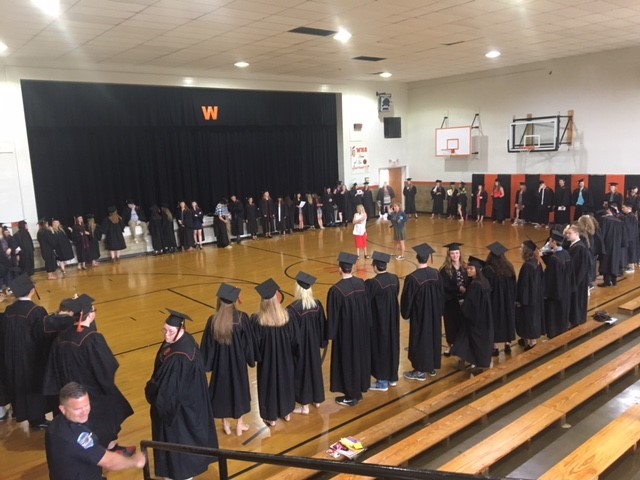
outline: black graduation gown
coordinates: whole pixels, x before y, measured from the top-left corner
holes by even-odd
[[[116,223],[112,222],[108,217],[103,220],[101,225],[101,229],[105,236],[105,246],[108,251],[120,251],[126,249],[126,246],[123,234],[124,224],[122,220],[120,220]]]
[[[101,255],[100,252],[100,244],[102,237],[102,231],[99,225],[95,225],[93,232],[91,232],[90,241],[90,258],[86,261],[98,261]]]
[[[165,251],[174,251],[177,247],[175,231],[174,221],[168,217],[166,213],[162,215],[162,220],[161,224],[162,230],[162,244]]]
[[[214,225],[213,225],[216,244],[217,248],[226,248],[230,243],[227,227],[227,223],[223,220],[224,216],[214,215]]]
[[[90,234],[87,229],[86,225],[74,225],[72,233],[72,239],[75,247],[76,253],[77,258],[79,263],[88,262],[92,261],[90,250]]]
[[[47,410],[45,398],[42,391],[44,372],[46,361],[44,345],[44,339],[42,333],[42,320],[47,314],[44,308],[28,300],[17,300],[6,308],[0,327],[0,335],[3,359],[4,378],[14,413],[18,422],[26,420],[37,422],[42,421]]]
[[[257,209],[256,204],[247,204],[245,210],[245,215],[247,223],[247,232],[253,236],[256,236],[258,232],[257,213]]]
[[[181,338],[171,344],[163,343],[157,352],[153,373],[145,388],[145,396],[151,406],[152,440],[216,448],[218,444],[204,366],[198,345],[190,334],[184,332]],[[198,475],[206,471],[214,459],[207,457],[154,450],[155,475],[175,479],[183,479]]]
[[[537,191],[536,198],[536,221],[537,223],[545,225],[549,223],[549,214],[554,204],[554,194],[553,190],[549,188],[545,188],[545,189]]]
[[[257,386],[260,416],[265,420],[272,421],[283,418],[292,412],[295,407],[294,366],[298,352],[298,335],[296,322],[289,320],[286,324],[280,327],[273,327],[263,326],[258,323],[258,317],[255,313],[251,318],[251,323],[253,328],[254,348],[257,365]]]
[[[328,338],[333,341],[331,355],[330,380],[330,391],[344,393],[348,399],[358,400],[362,398],[362,393],[368,391],[370,384],[371,362],[370,346],[371,312],[371,305],[367,296],[364,281],[355,277],[351,277],[342,280],[329,288],[327,300]]]
[[[163,250],[162,231],[162,218],[161,214],[157,211],[152,210],[149,219],[149,231],[151,238],[152,243],[152,247],[155,252],[160,252]]]
[[[446,194],[444,187],[440,186],[434,186],[431,191],[432,205],[432,213],[436,215],[444,215],[444,201]]]
[[[627,254],[626,257],[626,264],[634,264],[638,263],[639,241],[639,230],[638,219],[635,213],[629,213],[622,216],[621,219],[624,225],[626,233],[627,248],[626,249]]]
[[[460,191],[457,198],[458,206],[463,219],[467,219],[467,207],[468,199],[467,195],[465,191]]]
[[[299,352],[295,365],[294,377],[295,381],[295,401],[303,405],[314,403],[322,403],[325,399],[322,369],[322,358],[319,350],[327,347],[326,332],[326,317],[323,305],[317,299],[315,308],[303,310],[302,301],[298,300],[287,307],[290,315],[290,320],[297,324]]]
[[[375,214],[375,204],[373,199],[373,195],[372,191],[367,188],[363,192],[363,198],[362,200],[368,219],[374,218]]]
[[[209,385],[209,392],[214,418],[239,418],[250,411],[251,396],[247,366],[254,367],[255,363],[253,349],[253,342],[248,314],[241,312],[236,312],[232,333],[231,344],[227,345],[215,341],[211,326],[213,317],[209,317],[201,339],[200,348],[204,362],[205,370],[212,373]]]
[[[332,194],[325,192],[322,196],[322,202],[323,222],[324,226],[331,226],[335,223],[334,208],[333,210],[334,202],[334,197]]]
[[[343,221],[347,222],[347,223],[351,222],[356,212],[356,195],[357,191],[355,188],[344,193],[345,205],[344,216]]]
[[[447,274],[446,270],[443,267],[440,271],[440,277],[442,282],[444,294],[444,306],[443,317],[446,340],[449,345],[452,345],[458,333],[463,317],[460,305],[460,301],[463,297],[459,290],[456,275],[452,277]],[[462,275],[463,287],[468,283],[468,279],[466,269],[461,266],[457,273]]]
[[[488,281],[491,287],[491,299],[493,319],[494,343],[510,342],[515,339],[515,312],[516,290],[516,279],[515,275],[506,276],[498,276],[491,266],[487,265],[482,271],[483,274]]]
[[[416,210],[416,200],[417,188],[413,185],[410,187],[403,187],[403,194],[405,198],[405,206],[404,211],[408,214],[413,214],[417,213]]]
[[[22,272],[26,272],[29,276],[33,275],[35,270],[34,265],[34,256],[35,250],[32,238],[29,231],[25,229],[26,230],[18,230],[14,236],[16,243],[20,248],[19,257],[19,266]]]
[[[274,203],[271,198],[267,199],[263,198],[260,201],[260,214],[262,219],[263,235],[271,235],[274,230],[274,218],[275,220]]]
[[[490,368],[494,339],[491,304],[491,290],[489,286],[484,287],[479,280],[473,279],[467,288],[464,301],[461,307],[464,318],[460,329],[452,347],[451,353],[480,368]]]
[[[572,326],[578,325],[586,322],[588,306],[588,289],[592,258],[589,249],[582,239],[570,246],[568,250],[571,257],[571,263],[574,275],[574,288],[571,294],[571,299],[569,321]]]
[[[602,232],[603,242],[605,252],[599,255],[599,273],[603,275],[609,275],[615,277],[622,273],[623,267],[623,250],[626,246],[626,233],[622,221],[612,216],[608,215],[600,218],[599,223]]]
[[[447,210],[448,216],[453,216],[454,218],[457,214],[458,198],[457,198],[459,193],[457,188],[452,188],[452,194],[447,196],[448,203],[447,206]]]
[[[410,321],[409,336],[408,357],[414,369],[424,373],[441,367],[442,325],[442,317],[444,309],[444,291],[439,272],[431,267],[425,268],[419,268],[407,276],[405,280],[400,301],[402,317]]]
[[[52,346],[45,374],[44,391],[45,395],[56,395],[63,386],[72,381],[78,382],[88,390],[91,405],[88,426],[97,435],[100,442],[104,447],[117,438],[123,421],[134,413],[132,407],[115,384],[115,375],[119,365],[103,336],[96,329],[94,322],[88,327],[84,327],[80,333],[74,324],[58,335]]]
[[[516,299],[517,305],[515,319],[516,332],[521,338],[528,339],[536,339],[540,337],[544,331],[544,279],[542,267],[538,264],[537,260],[534,259],[527,262],[524,262],[520,269],[517,282]]]
[[[554,224],[560,224],[565,225],[570,223],[570,217],[571,195],[569,188],[565,186],[564,188],[558,188],[555,194],[555,205]]]
[[[4,406],[11,402],[11,397],[10,395],[6,377],[8,372],[6,373],[4,353],[0,357],[0,405]],[[4,347],[4,338],[3,333],[5,325],[4,312],[0,313],[0,346]]]
[[[49,273],[55,272],[59,265],[56,262],[55,239],[50,229],[39,229],[36,237],[40,246],[40,254],[44,263],[44,269]]]
[[[74,258],[73,248],[67,234],[63,231],[52,232],[53,238],[54,248],[56,255],[57,261],[68,261]]]
[[[545,254],[542,258],[546,265],[544,276],[545,304],[544,302],[545,331],[548,337],[552,338],[568,330],[571,296],[574,286],[574,277],[570,254],[565,250],[559,250],[551,254]]]
[[[400,289],[398,276],[388,272],[378,273],[375,277],[365,281],[366,291],[371,304],[372,317],[371,338],[371,375],[378,380],[385,380],[394,382],[398,380],[399,353],[400,349],[399,329],[400,311],[398,297]]]
[[[484,216],[486,213],[486,205],[488,200],[488,196],[487,192],[483,190],[481,193],[475,192],[472,196],[472,215],[479,216]],[[480,205],[478,208],[478,196],[480,196]]]
[[[307,201],[303,208],[304,225],[311,227],[315,227],[317,224],[317,209],[316,205],[314,201],[309,202]]]
[[[236,240],[244,234],[244,207],[242,203],[238,200],[235,202],[230,202],[228,205],[229,211],[231,215],[231,232],[236,238]]]
[[[187,208],[183,210],[179,208],[176,212],[175,217],[178,222],[178,229],[179,245],[181,249],[186,250],[193,248],[195,243],[193,235],[193,219],[191,210]]]

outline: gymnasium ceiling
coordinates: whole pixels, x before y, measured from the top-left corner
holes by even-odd
[[[206,76],[222,78],[285,78],[330,82],[382,80],[376,74],[387,71],[393,74],[392,81],[410,82],[620,48],[640,46],[640,0],[248,0],[61,0],[59,16],[44,15],[30,0],[0,0],[0,40],[9,47],[0,57],[0,65],[88,69],[133,72],[163,72],[189,76]],[[353,35],[345,45],[329,37],[313,36],[289,32],[298,26],[336,31],[342,26]],[[500,58],[488,59],[483,55],[493,48],[502,52]],[[353,60],[357,56],[382,57],[376,62]],[[251,64],[242,71],[233,65],[241,59]]]

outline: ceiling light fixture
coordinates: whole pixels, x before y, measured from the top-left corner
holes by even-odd
[[[344,43],[348,42],[352,36],[352,34],[346,30],[342,28],[339,28],[338,32],[333,36],[334,39]]]
[[[500,56],[501,54],[502,53],[496,50],[491,50],[485,54],[485,57],[490,58],[496,58]]]
[[[384,78],[388,78],[392,76],[392,73],[388,72],[383,72],[379,74],[380,76]]]
[[[59,0],[32,0],[32,3],[38,7],[41,10],[48,15],[53,16],[58,16],[60,12],[60,4]]]
[[[234,62],[234,66],[238,67],[239,68],[245,68],[249,66],[250,65],[248,62],[244,61],[239,61],[235,63]]]
[[[8,50],[8,47],[4,42],[0,41],[0,55]]]
[[[194,81],[194,79],[190,77],[185,77],[183,81],[184,85],[191,86],[189,85],[193,85]]]

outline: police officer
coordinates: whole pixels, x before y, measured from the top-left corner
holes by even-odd
[[[97,438],[86,424],[91,408],[87,390],[81,385],[75,382],[70,382],[61,389],[59,395],[59,408],[62,414],[57,416],[51,423],[45,435],[45,443],[47,459],[51,480],[66,480],[70,479],[99,480],[103,479],[102,470],[116,471],[134,468],[142,468],[146,462],[145,456],[141,453],[134,454],[130,457],[109,451],[100,445]]]

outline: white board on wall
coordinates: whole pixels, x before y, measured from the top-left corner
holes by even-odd
[[[472,128],[471,126],[436,128],[435,133],[436,157],[467,156],[472,154],[471,132]]]

